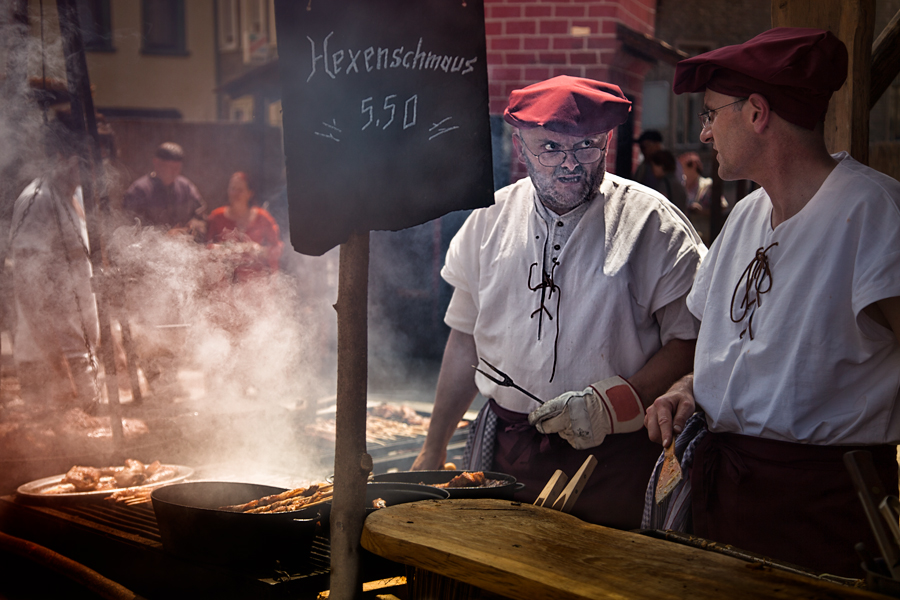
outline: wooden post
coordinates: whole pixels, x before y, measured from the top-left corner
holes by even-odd
[[[832,96],[825,122],[825,140],[830,153],[847,150],[857,161],[868,164],[870,91],[873,34],[874,29],[875,0],[772,0],[772,27],[811,27],[829,30],[845,43],[850,58],[847,79],[843,87]]]
[[[96,297],[100,330],[100,347],[106,376],[107,392],[113,438],[118,448],[122,447],[124,439],[113,343],[109,311],[106,301],[107,287],[101,283],[103,269],[102,246],[105,242],[102,233],[102,223],[99,206],[95,199],[92,168],[101,168],[96,120],[92,98],[83,43],[79,26],[77,10],[74,0],[56,0],[66,66],[67,80],[73,119],[82,133],[89,133],[93,142],[90,155],[81,158],[81,182],[84,201],[91,262],[93,271],[93,287]]]
[[[367,351],[367,298],[369,251],[369,232],[351,234],[349,240],[340,246],[339,285],[337,302],[338,350],[336,425],[334,476],[334,496],[331,514],[331,560],[330,599],[347,600],[359,597],[362,592],[362,583],[360,559],[360,542],[365,514],[365,489],[367,477],[372,468],[372,458],[366,451]]]

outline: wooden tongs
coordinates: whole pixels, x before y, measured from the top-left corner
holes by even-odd
[[[567,513],[571,510],[592,474],[598,460],[593,455],[589,455],[570,482],[563,471],[557,469],[535,501],[533,505],[545,507]]]

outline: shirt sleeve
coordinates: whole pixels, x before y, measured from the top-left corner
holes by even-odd
[[[672,206],[662,206],[649,212],[641,224],[630,263],[634,266],[636,277],[634,292],[635,301],[653,314],[680,298],[689,292],[706,248],[693,229]]]
[[[663,345],[674,339],[687,340],[695,340],[699,334],[700,321],[687,309],[687,293],[656,311],[655,315],[660,327],[660,337]]]
[[[192,198],[192,202],[194,210],[194,217],[203,218],[203,216],[207,211],[207,206],[199,191],[193,183],[189,181],[189,188]]]
[[[474,333],[475,325],[478,314],[478,310],[471,294],[458,288],[455,288],[445,315],[444,322],[451,328],[470,335]]]
[[[883,192],[883,196],[854,212],[853,217],[857,232],[854,236],[857,244],[853,268],[854,275],[852,300],[853,310],[857,315],[867,306],[885,298],[900,296],[900,238],[896,235],[900,224],[900,186],[896,186]]]

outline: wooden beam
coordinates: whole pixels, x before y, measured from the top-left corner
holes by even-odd
[[[62,38],[71,110],[77,133],[87,133],[93,141],[89,150],[85,150],[80,163],[80,179],[84,204],[92,270],[92,283],[95,293],[100,332],[100,349],[103,362],[112,435],[120,460],[124,460],[124,437],[110,313],[108,298],[111,292],[103,275],[103,256],[106,246],[104,226],[101,210],[108,211],[108,197],[97,199],[95,192],[95,173],[99,174],[103,167],[99,146],[99,136],[91,91],[85,51],[78,18],[78,9],[74,0],[57,0],[60,32]],[[92,365],[96,384],[97,366]]]
[[[829,30],[845,43],[849,57],[848,75],[844,86],[833,95],[825,122],[825,141],[830,152],[846,150],[858,161],[868,164],[870,89],[872,55],[871,51],[874,28],[875,0],[772,0],[772,27],[810,27]]]
[[[623,43],[624,49],[651,63],[662,62],[674,66],[679,61],[691,57],[687,53],[677,49],[663,41],[648,35],[640,33],[620,23],[616,23],[616,38]]]
[[[871,80],[871,86],[869,103],[870,109],[875,105],[900,72],[900,11],[897,13],[874,42],[872,53]]]

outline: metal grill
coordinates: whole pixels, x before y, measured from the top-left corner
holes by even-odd
[[[180,559],[164,551],[154,512],[150,504],[131,506],[116,505],[105,501],[81,504],[35,506],[20,503],[12,496],[0,497],[0,528],[8,533],[43,545],[87,566],[148,598],[208,597],[227,598],[315,598],[319,591],[328,589],[330,568],[330,546],[327,538],[319,536],[314,540],[310,554],[304,561],[290,564],[278,563],[266,568],[225,567]],[[383,561],[374,568],[385,569]]]
[[[147,504],[128,507],[107,503],[102,504],[94,503],[80,505],[64,506],[56,509],[61,513],[75,519],[92,524],[96,527],[114,530],[113,533],[125,533],[144,538],[151,542],[161,545],[162,543],[152,506]]]

